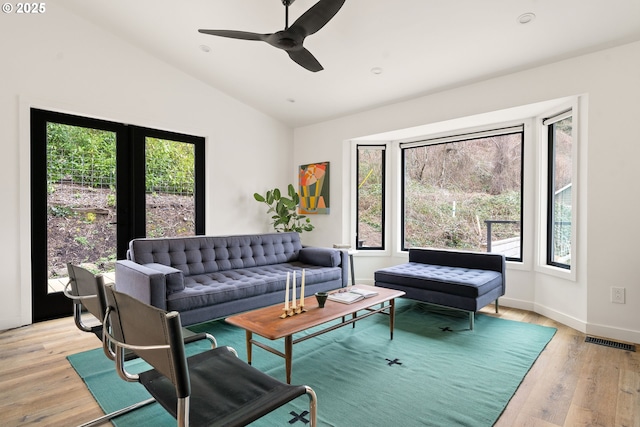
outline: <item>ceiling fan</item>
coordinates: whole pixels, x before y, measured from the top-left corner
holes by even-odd
[[[200,33],[230,38],[246,40],[264,41],[275,47],[286,51],[291,59],[303,67],[313,72],[323,70],[322,66],[317,60],[303,45],[305,38],[310,35],[315,33],[328,23],[344,4],[345,0],[320,0],[303,14],[290,26],[288,22],[288,8],[296,0],[281,0],[285,8],[285,26],[284,30],[269,34],[262,34],[242,31],[226,30],[213,30],[199,29]]]

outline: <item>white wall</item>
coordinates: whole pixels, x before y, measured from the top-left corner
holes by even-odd
[[[202,136],[206,138],[206,192],[207,232],[213,234],[261,232],[270,230],[264,210],[252,197],[253,192],[262,192],[269,187],[284,185],[290,181],[289,166],[293,162],[291,152],[293,133],[289,127],[205,85],[60,8],[49,8],[44,15],[4,15],[0,29],[0,52],[3,62],[0,73],[0,141],[3,157],[0,172],[0,187],[5,209],[0,210],[0,222],[2,273],[0,277],[0,330],[31,323],[29,167],[29,107],[35,107]]]
[[[539,266],[534,255],[539,242],[524,241],[529,250],[525,265],[509,265],[507,293],[502,303],[532,309],[585,332],[640,343],[640,281],[636,267],[636,249],[640,234],[640,223],[635,219],[640,203],[635,186],[640,180],[640,169],[637,165],[640,152],[635,126],[640,116],[640,42],[627,45],[520,72],[315,125],[296,129],[294,135],[294,165],[323,160],[331,161],[331,216],[313,218],[324,232],[313,235],[313,243],[326,245],[349,241],[352,220],[348,212],[351,194],[350,184],[351,164],[350,150],[345,147],[350,139],[412,127],[435,123],[567,97],[580,96],[579,110],[581,114],[579,174],[577,255],[575,280],[551,273],[549,269]],[[371,282],[377,267],[405,261],[394,250],[378,256],[356,255],[356,281]],[[525,229],[536,230],[537,202],[525,206]],[[625,286],[627,301],[624,305],[610,303],[610,286]],[[538,164],[527,163],[526,168],[538,168]]]

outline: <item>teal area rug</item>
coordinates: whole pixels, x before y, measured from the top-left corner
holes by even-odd
[[[556,329],[530,324],[506,320],[480,314],[476,316],[475,331],[468,330],[468,315],[461,313],[437,308],[409,300],[398,300],[394,340],[389,339],[388,316],[372,316],[357,323],[355,328],[348,326],[295,345],[293,351],[292,383],[310,385],[318,395],[318,425],[339,427],[396,425],[411,426],[492,426],[499,417],[528,371],[555,333]],[[112,363],[97,349],[69,356],[69,360],[106,413],[150,397],[141,385],[122,381],[115,372]],[[308,398],[302,397],[251,424],[255,426],[304,426],[307,422]],[[173,426],[176,422],[156,403],[114,419],[116,426]],[[215,336],[219,345],[230,345],[246,360],[245,336],[244,331],[217,320],[188,328],[196,332],[207,331]],[[259,348],[253,348],[253,366],[284,381],[284,360]],[[143,361],[127,361],[130,370],[138,372],[149,368]],[[194,353],[206,349],[206,343],[189,344],[188,352]]]

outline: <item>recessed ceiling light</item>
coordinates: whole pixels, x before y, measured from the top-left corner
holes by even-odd
[[[517,21],[521,24],[527,24],[535,20],[536,16],[534,13],[529,12],[521,15],[517,18]]]
[[[210,52],[211,48],[209,46],[205,45],[200,45],[200,49],[204,52],[206,53]]]
[[[383,69],[379,67],[375,67],[370,70],[371,72],[372,73],[376,75],[382,74],[383,70]]]

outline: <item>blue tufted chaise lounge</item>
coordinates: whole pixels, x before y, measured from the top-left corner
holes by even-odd
[[[179,311],[183,325],[187,325],[224,317],[241,312],[284,302],[286,278],[287,272],[295,272],[300,287],[302,269],[305,269],[305,295],[309,296],[316,292],[331,290],[346,286],[347,280],[348,262],[346,252],[331,248],[303,247],[298,232],[224,236],[200,236],[179,238],[137,239],[130,242],[127,259],[116,262],[116,289],[133,296],[148,304],[170,311]]]
[[[375,285],[404,291],[407,298],[469,312],[470,329],[474,329],[474,316],[477,311],[495,300],[496,313],[498,309],[498,298],[505,294],[505,257],[501,254],[465,252],[416,248],[410,248],[409,253],[410,262],[378,270],[374,273]]]

